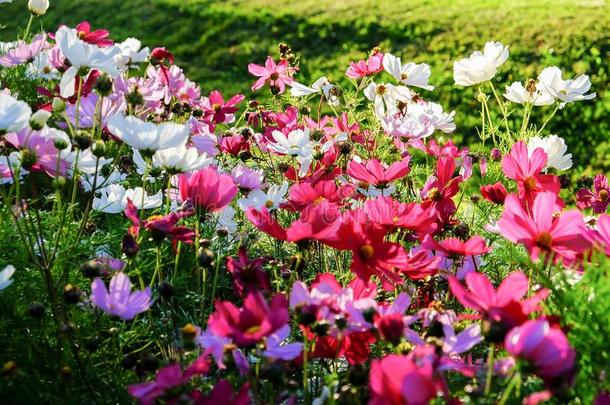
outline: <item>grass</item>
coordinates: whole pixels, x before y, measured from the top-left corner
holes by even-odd
[[[205,0],[56,0],[43,20],[48,28],[62,23],[73,25],[87,18],[95,27],[107,27],[118,40],[134,35],[150,46],[164,45],[176,54],[178,64],[207,91],[218,88],[227,93],[241,92],[253,98],[249,90],[252,79],[245,68],[250,61],[262,62],[267,55],[276,55],[277,42],[287,42],[302,59],[302,81],[314,80],[323,74],[346,85],[343,73],[350,60],[363,58],[372,47],[379,46],[407,59],[431,64],[433,72],[431,82],[438,87],[431,97],[457,112],[457,138],[474,139],[476,120],[469,112],[478,107],[473,90],[453,88],[452,61],[482,47],[487,40],[498,40],[511,46],[510,62],[500,70],[499,79],[504,83],[536,76],[543,66],[557,65],[569,76],[585,73],[590,75],[598,97],[594,103],[580,103],[565,109],[549,130],[567,139],[577,166],[606,171],[610,169],[608,140],[610,103],[608,62],[610,55],[610,43],[607,32],[610,28],[610,6],[604,0],[516,0],[512,1],[470,0],[357,0],[342,1],[322,0],[231,0],[220,2]],[[25,0],[15,0],[14,4],[3,7],[0,22],[7,28],[0,32],[0,39],[9,40],[8,33],[26,25]]]

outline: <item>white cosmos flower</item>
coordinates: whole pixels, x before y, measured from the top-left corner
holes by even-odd
[[[398,111],[397,104],[398,102],[407,103],[412,100],[413,94],[406,86],[395,86],[391,84],[378,84],[372,82],[365,88],[364,92],[365,96],[374,103],[374,110],[377,117],[381,119],[387,115],[392,115]]]
[[[122,50],[116,46],[103,48],[85,42],[80,39],[78,33],[75,29],[64,26],[56,32],[56,42],[62,53],[70,63],[71,66],[63,75],[60,82],[60,95],[65,98],[71,97],[74,93],[76,77],[81,69],[95,69],[108,74],[113,77],[120,75],[114,59]]]
[[[291,89],[291,95],[295,97],[299,97],[306,96],[313,94],[323,94],[326,99],[331,106],[338,106],[340,102],[335,90],[337,87],[330,83],[328,79],[324,75],[318,79],[309,87],[297,82],[290,83]]]
[[[125,143],[140,151],[153,152],[183,145],[187,142],[189,134],[188,128],[184,125],[170,122],[162,123],[158,125],[144,121],[134,116],[123,116],[119,114],[111,117],[108,121],[108,128],[111,133]]]
[[[303,130],[301,129],[297,129],[290,132],[286,135],[280,131],[273,131],[272,136],[274,141],[268,144],[269,149],[280,154],[294,156],[307,156],[311,154],[312,150],[312,146],[310,142],[310,134],[308,129]]]
[[[454,79],[456,85],[469,86],[488,81],[496,74],[498,67],[505,63],[509,55],[508,47],[498,42],[492,42],[485,43],[484,52],[476,51],[467,58],[464,58],[454,63]]]
[[[1,272],[0,270],[0,291],[5,289],[12,284],[13,280],[11,278],[15,271],[15,267],[11,265],[7,265]]]
[[[389,53],[384,53],[383,63],[384,69],[394,77],[398,81],[408,86],[420,87],[426,90],[433,90],[434,86],[428,84],[431,73],[430,66],[424,63],[418,64],[412,62],[402,65],[401,59]]]
[[[32,112],[30,106],[26,103],[15,98],[4,92],[0,92],[0,134],[3,132],[17,132],[24,128],[28,125]]]
[[[51,50],[47,50],[39,53],[30,64],[29,64],[25,74],[26,74],[28,78],[32,79],[55,80],[59,78],[61,74],[53,65],[51,62]]]
[[[115,56],[115,62],[119,71],[125,73],[131,65],[146,62],[149,55],[149,47],[142,48],[141,41],[135,38],[127,38],[125,41],[115,45],[120,49],[120,53]]]
[[[66,155],[66,159],[70,164],[70,172],[73,172],[74,163],[76,162],[77,167],[80,172],[85,173],[92,175],[97,172],[100,172],[103,167],[113,161],[113,159],[107,159],[103,157],[99,158],[94,155],[90,149],[86,149],[78,152],[78,157],[76,152],[71,152],[67,157]]]
[[[506,91],[504,95],[505,98],[514,103],[521,104],[530,103],[536,106],[552,105],[555,101],[555,98],[547,92],[539,82],[535,83],[531,81],[526,88],[521,82],[513,82],[510,86],[506,86]]]
[[[238,226],[234,219],[235,214],[236,212],[234,208],[228,206],[222,209],[218,215],[218,220],[216,226],[216,230],[225,230],[230,234],[234,234],[237,230]]]
[[[450,113],[443,112],[443,108],[440,104],[432,102],[428,102],[424,104],[418,104],[424,111],[427,117],[431,120],[432,124],[436,130],[439,130],[445,133],[449,133],[453,132],[456,128],[453,118],[455,114],[455,110]]]
[[[195,147],[188,148],[186,145],[180,145],[176,147],[160,150],[155,153],[152,158],[152,163],[153,167],[165,169],[172,173],[182,173],[194,171],[203,167],[208,166],[214,162],[214,157],[209,157],[205,154],[200,155]]]
[[[266,192],[260,189],[254,190],[249,193],[247,197],[241,198],[237,201],[239,207],[245,211],[249,208],[254,208],[259,210],[265,207],[270,211],[279,208],[280,205],[287,202],[285,197],[288,190],[288,183],[286,181],[281,185],[272,185]]]
[[[149,209],[161,207],[163,201],[161,191],[154,195],[150,196],[140,187],[132,189],[125,189],[122,185],[114,184],[99,190],[100,196],[95,197],[92,205],[94,210],[107,213],[118,213],[123,212],[126,208],[128,198],[139,209]]]
[[[84,190],[88,192],[92,191],[94,183],[97,190],[107,187],[113,184],[121,183],[127,179],[127,175],[116,170],[112,172],[106,177],[102,175],[101,171],[98,170],[97,172],[92,174],[84,173],[81,178],[83,187]]]
[[[554,97],[562,101],[562,106],[569,102],[584,100],[590,100],[596,97],[596,93],[585,94],[591,89],[591,83],[588,75],[580,75],[573,79],[563,80],[561,70],[557,67],[552,66],[544,69],[539,76],[539,81],[547,92]]]
[[[567,146],[562,138],[556,135],[552,135],[543,138],[541,137],[532,137],[528,142],[528,151],[530,155],[538,148],[542,148],[547,154],[547,163],[544,169],[545,171],[551,168],[559,170],[566,170],[572,167],[572,154],[567,154]]]

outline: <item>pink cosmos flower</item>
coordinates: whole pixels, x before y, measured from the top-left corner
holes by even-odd
[[[209,328],[217,335],[231,338],[238,346],[248,346],[253,345],[282,328],[288,321],[287,301],[284,295],[280,294],[274,295],[269,305],[260,292],[250,292],[244,301],[242,309],[237,307],[229,301],[217,301],[215,305],[216,309],[210,316],[208,323]]]
[[[312,204],[318,204],[324,201],[335,204],[341,204],[345,199],[350,197],[354,193],[354,188],[349,185],[338,187],[334,181],[327,180],[313,183],[297,183],[291,187],[288,197],[290,208],[296,210],[301,210]]]
[[[78,36],[78,38],[87,43],[101,47],[107,47],[112,46],[114,42],[108,38],[110,34],[108,30],[103,29],[99,29],[92,31],[90,23],[86,21],[84,21],[75,26]],[[49,34],[50,37],[54,39],[54,34]]]
[[[464,242],[457,238],[448,238],[438,242],[433,239],[430,235],[426,235],[421,246],[427,249],[436,251],[443,256],[451,258],[456,258],[479,255],[486,253],[490,250],[486,245],[485,240],[480,236],[476,235]]]
[[[584,236],[587,232],[582,215],[578,210],[566,211],[555,217],[555,205],[557,198],[556,194],[552,192],[540,192],[535,198],[532,208],[532,215],[528,214],[520,202],[514,195],[510,195],[506,198],[504,211],[498,223],[499,230],[505,238],[515,243],[522,243],[528,251],[532,260],[536,261],[541,253],[548,259],[552,255],[555,263],[560,259],[567,265],[573,263],[578,255],[590,247],[590,243]]]
[[[549,191],[558,194],[560,190],[560,184],[557,176],[541,174],[547,162],[547,155],[542,148],[537,148],[529,155],[526,142],[521,141],[514,144],[509,154],[503,157],[501,164],[504,174],[509,178],[516,181],[518,188],[518,194],[519,198],[526,201],[530,206],[536,194],[543,191]]]
[[[368,405],[424,405],[429,403],[436,395],[437,390],[433,365],[430,361],[418,362],[414,351],[406,356],[392,354],[372,362],[369,381],[371,397]]]
[[[42,34],[35,37],[32,42],[28,44],[22,41],[18,42],[17,46],[7,51],[6,54],[0,57],[0,65],[6,67],[11,67],[26,63],[33,61],[35,57],[49,46],[46,35]]]
[[[268,82],[271,88],[277,90],[277,94],[282,94],[285,90],[285,86],[294,82],[292,75],[298,69],[290,66],[288,61],[283,59],[278,64],[269,56],[265,62],[265,66],[258,65],[252,63],[248,65],[248,71],[253,75],[260,78],[252,85],[252,90],[256,90],[261,88]]]
[[[127,275],[122,272],[118,272],[112,277],[108,291],[101,278],[95,278],[91,286],[91,300],[93,304],[108,314],[116,316],[124,320],[128,320],[133,319],[138,314],[148,310],[151,304],[151,291],[148,287],[144,290],[131,293],[131,289],[132,285]]]
[[[245,96],[239,94],[232,97],[225,102],[224,98],[220,92],[215,90],[210,93],[209,97],[205,101],[203,111],[203,120],[206,122],[210,122],[212,126],[210,130],[213,131],[215,124],[225,123],[229,123],[233,122],[235,118],[233,114],[239,109],[236,106],[244,100]]]
[[[576,352],[570,345],[568,340],[564,333],[557,327],[550,325],[547,319],[539,319],[528,321],[510,331],[505,338],[505,349],[514,356],[527,360],[534,367],[534,372],[549,384],[555,383],[562,379],[571,380],[574,371]]]
[[[586,188],[578,190],[576,194],[578,208],[582,210],[588,208],[592,208],[594,213],[598,214],[606,212],[607,208],[610,203],[609,192],[610,194],[610,188],[607,177],[602,174],[595,175],[593,186],[593,190]]]
[[[68,151],[59,151],[55,146],[55,134],[61,134],[68,139],[66,134],[60,131],[46,127],[39,131],[34,131],[27,127],[16,133],[9,133],[5,135],[5,140],[16,148],[27,151],[32,161],[30,162],[21,162],[28,165],[26,169],[32,171],[44,171],[50,176],[55,176],[59,174],[65,175],[70,165],[67,159]]]
[[[376,222],[380,225],[387,227],[388,232],[398,228],[406,229],[416,233],[421,237],[426,234],[430,234],[436,231],[437,227],[436,220],[436,213],[433,209],[427,208],[423,208],[421,204],[415,203],[401,203],[392,199],[391,197],[379,197],[375,199],[370,199],[365,202],[363,210],[364,214],[371,218],[375,218]]]
[[[548,290],[542,290],[527,300],[522,300],[523,296],[527,294],[529,282],[527,276],[523,273],[518,271],[510,273],[496,290],[484,274],[473,272],[466,275],[465,280],[469,290],[466,290],[456,278],[451,276],[448,278],[451,291],[459,302],[465,307],[475,309],[487,320],[499,326],[503,326],[504,333],[510,328],[521,324],[527,320],[528,315],[538,309],[538,303],[548,295]]]
[[[379,51],[374,51],[367,60],[361,60],[357,62],[350,62],[350,65],[346,72],[346,76],[352,79],[358,79],[367,76],[372,75],[383,70],[383,60],[384,54]]]
[[[409,165],[410,157],[406,157],[401,160],[390,165],[386,169],[378,159],[371,159],[364,164],[352,161],[348,164],[347,174],[353,178],[361,181],[367,184],[378,186],[382,188],[386,186],[391,182],[407,175],[410,171]]]
[[[459,184],[463,181],[461,176],[453,177],[456,165],[455,160],[451,157],[442,157],[438,159],[437,165],[436,176],[430,176],[421,191],[421,195],[424,200],[421,207],[428,208],[432,208],[436,210],[438,218],[443,222],[447,220],[456,211],[456,206],[452,199],[459,191]]]
[[[149,232],[155,241],[161,241],[167,237],[170,238],[174,246],[180,241],[187,244],[191,244],[195,236],[195,232],[188,227],[175,225],[183,218],[190,216],[194,213],[192,209],[188,210],[182,210],[174,211],[166,215],[154,215],[143,221],[140,220],[137,208],[128,197],[125,212],[126,217],[133,223],[129,230],[133,237],[138,235],[141,225]]]
[[[199,375],[205,375],[209,373],[211,364],[205,353],[192,363],[186,370],[182,370],[180,364],[172,364],[158,370],[154,381],[131,385],[128,387],[128,391],[131,396],[138,400],[141,405],[153,405],[157,403],[157,399],[162,397],[170,403],[178,403],[178,398],[170,398],[178,394],[170,392],[175,388],[183,386],[193,377]]]
[[[183,201],[190,200],[193,206],[205,211],[217,211],[223,208],[230,203],[237,193],[238,189],[229,175],[220,173],[213,167],[207,167],[193,173],[187,174],[182,174],[179,179],[179,185],[180,195]]]

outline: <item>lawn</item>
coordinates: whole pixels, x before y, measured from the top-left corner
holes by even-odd
[[[608,139],[610,103],[608,62],[610,53],[610,8],[604,0],[529,0],[502,1],[480,0],[308,0],[296,1],[274,0],[232,0],[219,2],[204,0],[57,0],[43,20],[48,28],[63,23],[72,25],[86,19],[96,27],[107,27],[118,40],[134,35],[150,46],[164,45],[176,54],[178,64],[207,91],[218,88],[225,92],[251,94],[249,88],[253,78],[247,72],[246,65],[254,61],[261,62],[268,54],[275,54],[278,42],[287,42],[301,59],[301,81],[313,80],[325,73],[332,80],[345,81],[344,72],[350,60],[362,57],[375,46],[390,50],[408,60],[430,63],[433,73],[431,83],[436,86],[435,96],[445,107],[457,110],[458,137],[472,138],[477,121],[469,111],[478,107],[473,90],[454,90],[451,62],[479,48],[488,40],[498,40],[510,46],[512,70],[499,72],[501,80],[520,80],[537,75],[540,66],[557,65],[569,75],[589,74],[598,97],[593,103],[582,103],[565,110],[549,129],[566,139],[578,167],[606,171],[610,170],[610,143]],[[12,30],[25,24],[22,8],[25,1],[16,0],[13,5],[4,8],[0,21],[6,28],[0,32],[0,39],[9,41]]]

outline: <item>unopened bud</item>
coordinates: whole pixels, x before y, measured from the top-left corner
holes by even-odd
[[[49,0],[29,0],[28,4],[28,8],[29,10],[33,15],[40,16],[44,15],[47,11],[49,7]]]
[[[60,98],[56,97],[55,97],[52,102],[52,110],[57,113],[63,113],[66,109],[66,105],[65,101]]]
[[[106,150],[104,141],[100,140],[98,140],[92,145],[91,149],[94,156],[98,158],[102,158],[105,154]]]
[[[42,109],[37,111],[31,116],[30,121],[30,127],[34,130],[39,130],[43,128],[47,123],[48,119],[52,116],[51,112]]]

